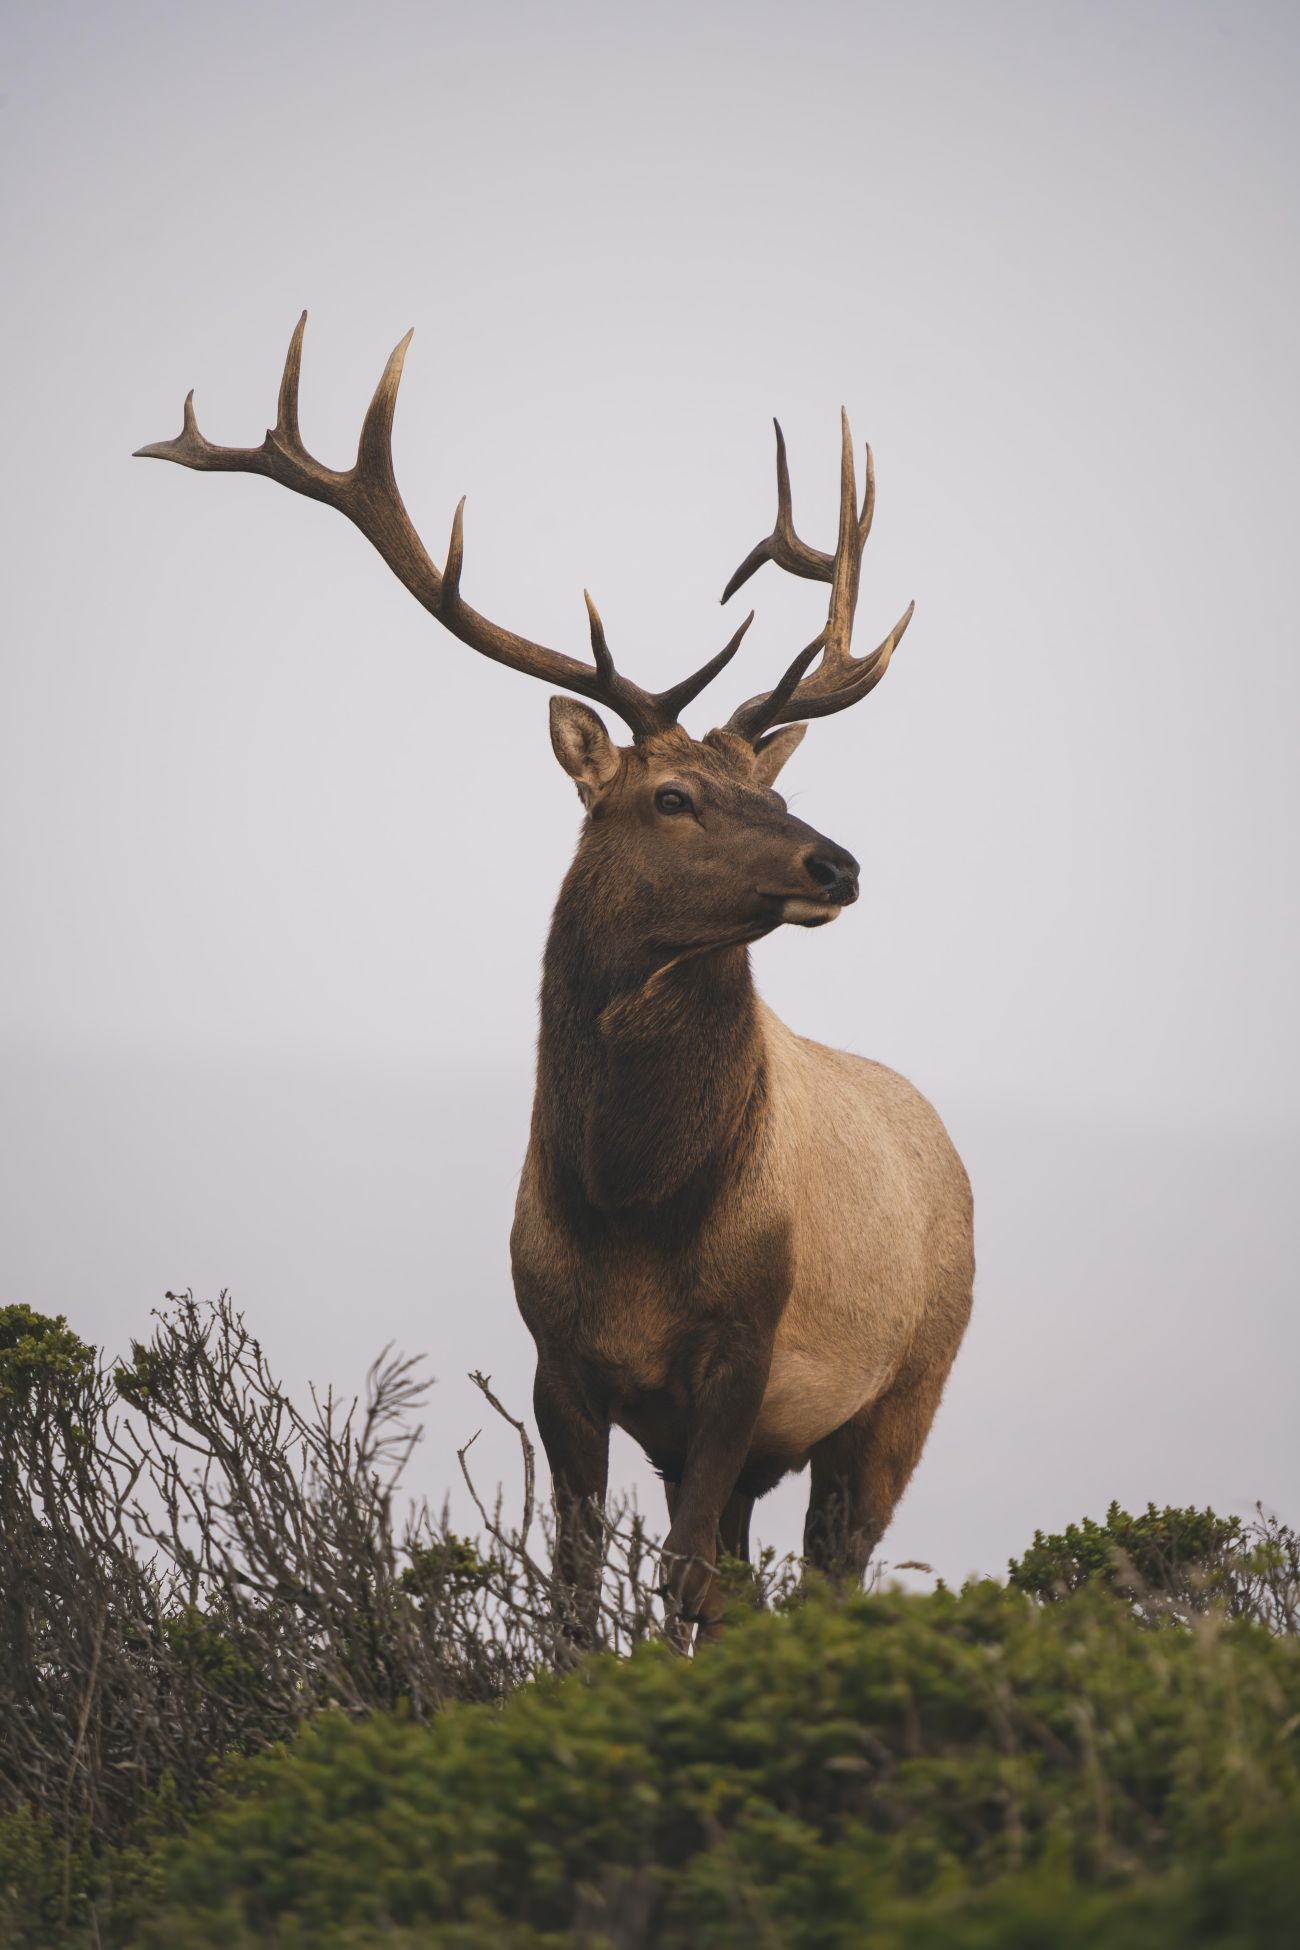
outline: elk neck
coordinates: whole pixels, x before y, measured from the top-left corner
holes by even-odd
[[[757,1140],[766,1105],[765,1051],[746,945],[731,945],[683,955],[670,944],[647,944],[633,894],[611,891],[599,869],[580,852],[560,890],[545,953],[541,1001],[536,1129],[560,1184],[598,1211],[707,1205],[729,1169]]]

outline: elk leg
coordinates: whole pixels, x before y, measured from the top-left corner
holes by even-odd
[[[694,1378],[692,1428],[681,1473],[670,1502],[672,1522],[665,1543],[666,1583],[684,1621],[706,1623],[711,1619],[710,1600],[724,1517],[738,1542],[741,1538],[735,1484],[748,1452],[770,1370],[771,1339],[736,1349],[734,1339],[725,1359],[705,1356]]]
[[[921,1455],[947,1376],[947,1362],[901,1381],[813,1448],[811,1455],[811,1494],[804,1535],[805,1562],[838,1582],[859,1584]]]
[[[690,1651],[694,1635],[694,1623],[670,1608],[665,1620],[665,1637],[668,1643],[685,1656]],[[681,1483],[665,1477],[663,1485],[670,1529],[675,1521],[681,1500]],[[669,1568],[666,1564],[661,1569],[661,1590],[667,1598],[671,1592]]]
[[[749,1529],[755,1498],[736,1491],[729,1499],[719,1521],[714,1562],[724,1555],[749,1563],[750,1559]],[[689,1650],[692,1633],[691,1623],[680,1617],[669,1621],[668,1638],[681,1651]],[[674,1520],[680,1500],[680,1485],[666,1480],[664,1484],[670,1524]],[[722,1636],[722,1620],[715,1616],[700,1620],[700,1638],[706,1640]]]
[[[610,1423],[569,1367],[549,1358],[538,1363],[534,1387],[534,1412],[552,1477],[557,1529],[554,1571],[561,1590],[561,1603],[573,1609],[576,1637],[593,1642],[597,1623],[603,1551],[600,1512],[607,1488]]]
[[[719,1526],[719,1541],[722,1554],[750,1563],[750,1523],[756,1498],[737,1492],[733,1493],[723,1511]]]
[[[740,1560],[747,1564],[751,1561],[749,1529],[755,1498],[735,1491],[724,1508],[719,1525],[719,1555]],[[700,1623],[699,1634],[701,1642],[714,1641],[725,1636],[725,1624],[721,1615],[716,1614]]]
[[[718,1529],[718,1549],[720,1553],[750,1563],[750,1523],[756,1498],[737,1492],[733,1493],[723,1510]],[[674,1519],[680,1498],[680,1485],[665,1479],[664,1486],[670,1525]]]

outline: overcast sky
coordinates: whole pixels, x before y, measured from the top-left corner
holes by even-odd
[[[255,479],[194,476],[128,456],[177,430],[187,388],[211,439],[254,444],[270,422],[290,328],[310,308],[300,405],[307,444],[344,466],[384,358],[414,325],[394,444],[404,498],[438,560],[456,498],[467,492],[465,595],[497,620],[585,656],[581,587],[591,586],[621,665],[655,689],[702,661],[735,627],[717,593],[773,516],[772,413],[785,425],[802,532],[831,545],[840,402],[876,453],[880,496],[858,613],[863,648],[915,597],[918,614],[884,684],[859,709],[814,728],[786,774],[797,811],[864,861],[863,901],[832,930],[774,937],[754,953],[761,991],[794,1028],[893,1063],[938,1104],[973,1174],[979,1263],[975,1322],[886,1556],[994,1571],[1032,1533],[1126,1500],[1299,1508],[1295,1185],[1300,1167],[1296,833],[1300,14],[1285,4],[728,5],[11,4],[0,40],[5,345],[3,829],[4,1290],[120,1348],[168,1288],[232,1289],[285,1375],[353,1385],[384,1341],[427,1350],[438,1382],[417,1481],[437,1493],[481,1415],[464,1370],[486,1368],[516,1407],[528,1401],[532,1349],[510,1294],[506,1236],[527,1121],[540,952],[580,812],[546,739],[546,691],[446,638],[337,514]],[[698,732],[771,680],[820,621],[822,597],[767,567],[751,586],[759,617],[732,672],[687,715]],[[794,1542],[802,1489],[786,1485],[759,1513],[764,1536]],[[620,1442],[615,1481],[646,1488],[645,1465]],[[484,1435],[483,1472],[507,1471],[509,1447]]]

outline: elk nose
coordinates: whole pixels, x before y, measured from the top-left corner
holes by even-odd
[[[824,842],[805,856],[804,865],[809,876],[824,893],[830,902],[840,905],[850,904],[858,898],[859,864],[853,856]]]

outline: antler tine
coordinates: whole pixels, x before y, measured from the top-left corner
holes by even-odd
[[[358,519],[346,500],[358,470],[342,473],[324,467],[302,446],[298,418],[298,397],[302,344],[308,315],[303,311],[291,336],[279,389],[276,424],[257,448],[224,447],[208,441],[198,430],[191,391],[186,400],[181,434],[172,440],[152,444],[135,451],[134,456],[167,459],[198,471],[227,472],[241,471],[264,475],[295,491],[340,507],[354,520]]]
[[[597,608],[589,592],[584,589],[584,599],[588,612],[593,656],[597,671],[603,682],[608,686],[617,681],[617,675],[612,655],[609,649],[603,623]]]
[[[375,477],[395,493],[396,482],[392,459],[391,438],[397,398],[406,355],[413,335],[413,327],[405,335],[390,355],[365,415],[359,439],[355,475]]]
[[[755,617],[752,609],[724,648],[694,673],[658,696],[658,702],[666,714],[671,714],[669,722],[676,722],[682,710],[693,701],[734,657]]]
[[[291,337],[279,390],[276,425],[256,448],[221,447],[199,434],[191,393],[186,399],[180,435],[136,450],[138,456],[165,459],[198,471],[256,473],[336,508],[359,528],[414,597],[456,637],[494,661],[610,707],[626,722],[638,740],[673,726],[678,713],[735,654],[749,620],[703,669],[659,695],[649,693],[616,671],[597,612],[588,597],[594,667],[498,626],[466,604],[459,593],[463,562],[463,498],[455,511],[445,568],[438,571],[411,523],[397,485],[392,456],[392,430],[403,365],[412,335],[409,331],[392,352],[364,417],[354,467],[342,473],[325,467],[304,448],[299,428],[298,401],[302,348],[307,316],[304,310]]]
[[[752,698],[734,712],[726,727],[730,731],[755,743],[783,712],[808,668],[825,646],[826,632],[824,628],[793,660],[773,691]]]
[[[872,690],[884,675],[894,652],[910,624],[916,606],[913,601],[879,645],[864,658],[848,660],[849,678],[837,688],[818,693],[811,689],[798,699],[800,707],[797,713],[786,713],[787,719],[809,719],[832,714],[858,701]],[[813,676],[819,681],[823,672],[819,669]]]
[[[666,729],[677,723],[682,711],[733,658],[755,617],[752,610],[724,647],[696,671],[668,689],[645,700],[649,707],[647,732]],[[589,617],[593,657],[598,671],[609,695],[625,682],[617,671],[608,645],[602,620],[590,593],[583,590]]]
[[[720,601],[724,604],[766,561],[771,560],[792,573],[812,580],[830,580],[834,570],[834,558],[810,547],[799,538],[793,526],[791,489],[785,440],[779,421],[773,419],[777,449],[777,479],[778,505],[776,522],[770,535],[756,545],[734,573],[725,588]]]
[[[278,396],[276,434],[298,451],[302,450],[298,413],[298,399],[302,346],[308,314],[304,309],[291,337]]]
[[[833,557],[808,548],[794,533],[784,440],[778,427],[778,516],[774,532],[751,553],[728,585],[727,596],[763,562],[769,559],[799,575],[832,583],[827,625],[772,692],[749,699],[733,715],[726,728],[753,741],[776,722],[794,722],[831,714],[856,702],[878,684],[914,613],[911,604],[886,638],[866,657],[855,659],[851,653],[851,638],[860,582],[862,555],[874,514],[876,488],[874,462],[869,444],[866,449],[864,494],[859,508],[851,432],[846,412],[841,410],[840,494],[837,545]],[[815,670],[805,676],[812,655],[819,647],[823,652]]]
[[[864,547],[870,533],[875,510],[876,488],[874,461],[871,445],[868,441],[865,445],[865,483],[863,500],[858,523],[858,536],[859,548]]]
[[[463,532],[464,512],[466,497],[462,496],[458,502],[454,514],[442,579],[442,590],[439,615],[444,617],[459,601],[459,588],[463,564],[464,542]]]
[[[839,528],[832,575],[832,593],[827,627],[826,654],[818,674],[819,679],[827,678],[831,671],[847,669],[852,663],[850,645],[860,577],[863,542],[860,532],[852,438],[846,411],[841,407],[841,466]],[[874,506],[874,471],[868,462],[868,496]]]

